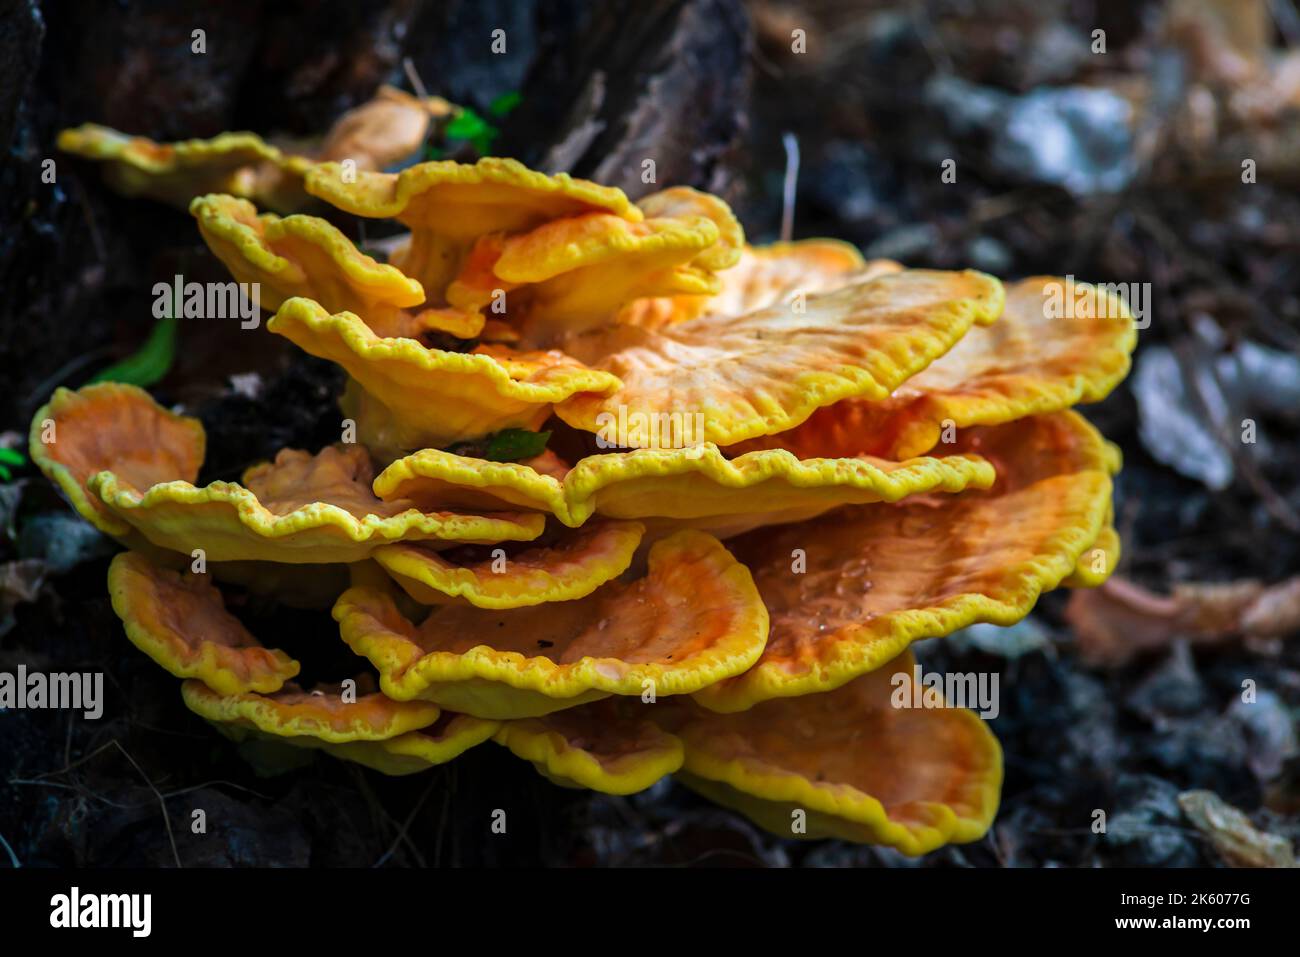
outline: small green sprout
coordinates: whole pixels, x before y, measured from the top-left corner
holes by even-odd
[[[13,478],[10,467],[21,468],[27,464],[27,459],[22,453],[15,449],[5,448],[0,448],[0,480],[7,482]]]
[[[179,312],[180,302],[175,301],[170,313],[157,321],[144,343],[137,351],[96,374],[90,382],[117,382],[147,387],[156,383],[164,377],[174,362],[179,321],[174,316]]]
[[[444,130],[444,138],[449,141],[469,142],[480,156],[489,155],[500,130],[495,124],[469,107],[461,107]],[[493,118],[502,119],[516,108],[522,100],[522,94],[516,90],[499,95],[489,103],[488,112]],[[430,144],[424,151],[425,160],[434,160],[442,158],[446,150]]]
[[[516,461],[535,457],[545,451],[551,431],[538,432],[510,427],[478,440],[455,443],[445,450],[454,454],[500,462]]]

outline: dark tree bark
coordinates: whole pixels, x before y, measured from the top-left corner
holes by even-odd
[[[746,114],[751,36],[748,19],[738,0],[623,0],[593,6],[583,27],[575,32],[542,31],[547,40],[525,86],[528,94],[506,130],[502,151],[548,171],[565,171],[621,188],[634,197],[671,185],[689,185],[726,194],[731,186]],[[645,182],[646,159],[654,162],[654,183]]]

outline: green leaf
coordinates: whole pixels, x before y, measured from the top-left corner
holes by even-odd
[[[470,108],[463,108],[446,127],[445,134],[448,139],[469,141],[480,155],[488,155],[499,132],[497,128]]]
[[[113,381],[145,387],[155,384],[164,377],[174,361],[177,335],[178,321],[175,317],[168,316],[158,320],[144,344],[133,354],[101,371],[89,381],[96,382]]]
[[[520,429],[506,429],[480,439],[454,443],[446,447],[445,451],[456,455],[502,462],[515,461],[540,455],[545,450],[551,432],[536,432]]]
[[[488,441],[485,456],[490,461],[506,462],[529,458],[539,455],[545,450],[550,436],[550,431],[538,432],[511,428],[495,433]]]
[[[490,124],[473,110],[469,108],[462,108],[460,112],[449,122],[445,130],[446,136],[453,139],[470,140],[491,128]]]
[[[26,458],[19,450],[8,448],[0,448],[0,463],[11,465],[16,467],[20,467],[28,463]]]
[[[7,482],[12,479],[12,472],[4,465],[0,465],[0,480]]]
[[[516,108],[522,100],[522,94],[518,91],[512,91],[500,95],[492,100],[489,106],[489,112],[496,117],[504,117]]]
[[[472,142],[475,148],[476,152],[482,156],[490,155],[493,144],[498,135],[498,131],[494,129],[489,129],[473,138]]]

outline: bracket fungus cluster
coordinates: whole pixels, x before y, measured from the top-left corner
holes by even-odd
[[[57,392],[32,422],[31,455],[85,519],[126,546],[109,569],[111,599],[129,640],[182,682],[184,703],[232,739],[287,742],[393,774],[415,773],[492,738],[560,785],[626,795],[670,775],[780,835],[888,844],[912,855],[983,835],[994,818],[1001,781],[1001,750],[984,722],[963,707],[897,708],[893,676],[912,673],[910,643],[980,622],[1013,625],[1051,588],[1099,584],[1119,558],[1110,503],[1118,453],[1072,406],[1103,398],[1127,372],[1136,329],[1123,302],[1087,286],[1062,317],[1044,305],[1063,280],[1041,276],[1004,284],[984,273],[905,269],[826,239],[753,247],[722,200],[687,188],[669,188],[634,202],[618,190],[490,157],[470,166],[441,160],[384,172],[394,151],[352,143],[293,160],[235,135],[167,148],[85,129],[65,134],[65,146],[106,159],[118,188],[187,205],[211,251],[275,313],[265,328],[347,371],[341,406],[358,440],[318,450],[287,449],[234,482],[194,485],[205,453],[203,428],[132,386],[104,384]],[[299,662],[255,637],[224,605],[227,591],[254,586],[297,605],[323,593],[357,670],[333,685],[299,686]],[[259,212],[293,193],[358,217],[393,218],[408,231],[381,263],[323,218]],[[485,453],[494,435],[546,427],[554,439],[505,456]],[[429,111],[431,105],[395,98],[391,109]],[[340,161],[350,148],[373,160]]]

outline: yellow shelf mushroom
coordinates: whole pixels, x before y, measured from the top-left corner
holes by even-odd
[[[395,173],[344,163],[337,144],[388,156],[437,110],[393,94],[367,112],[347,118],[312,158],[282,154],[246,135],[165,147],[86,127],[64,134],[64,147],[105,160],[117,188],[190,208],[204,240],[239,282],[259,282],[273,332],[348,372],[341,408],[356,421],[359,444],[283,452],[233,482],[194,486],[205,452],[203,428],[127,385],[59,390],[32,422],[31,456],[85,519],[132,549],[113,560],[108,587],[129,639],[183,683],[184,703],[235,741],[313,749],[390,774],[414,774],[492,738],[559,785],[629,795],[670,775],[782,836],[883,843],[913,855],[982,836],[995,818],[1002,754],[985,720],[961,707],[899,707],[890,691],[913,666],[909,644],[977,622],[1017,623],[1048,589],[1100,585],[1120,559],[1111,495],[1120,455],[1072,406],[1102,399],[1126,375],[1137,332],[1122,301],[1082,285],[1063,314],[1049,305],[1066,280],[1039,276],[1006,285],[985,273],[909,270],[830,239],[752,247],[725,202],[678,186],[632,202],[619,190],[502,160],[420,163]],[[339,636],[370,670],[339,686],[298,687],[299,662],[261,645],[224,606],[221,589],[259,585],[306,606],[331,595]],[[295,189],[352,215],[395,219],[409,231],[385,262],[368,255],[322,217],[261,213],[252,201],[285,209]],[[563,441],[494,458],[490,436],[550,423]],[[190,567],[195,549],[214,562],[208,572]],[[274,191],[255,171],[278,170]]]

